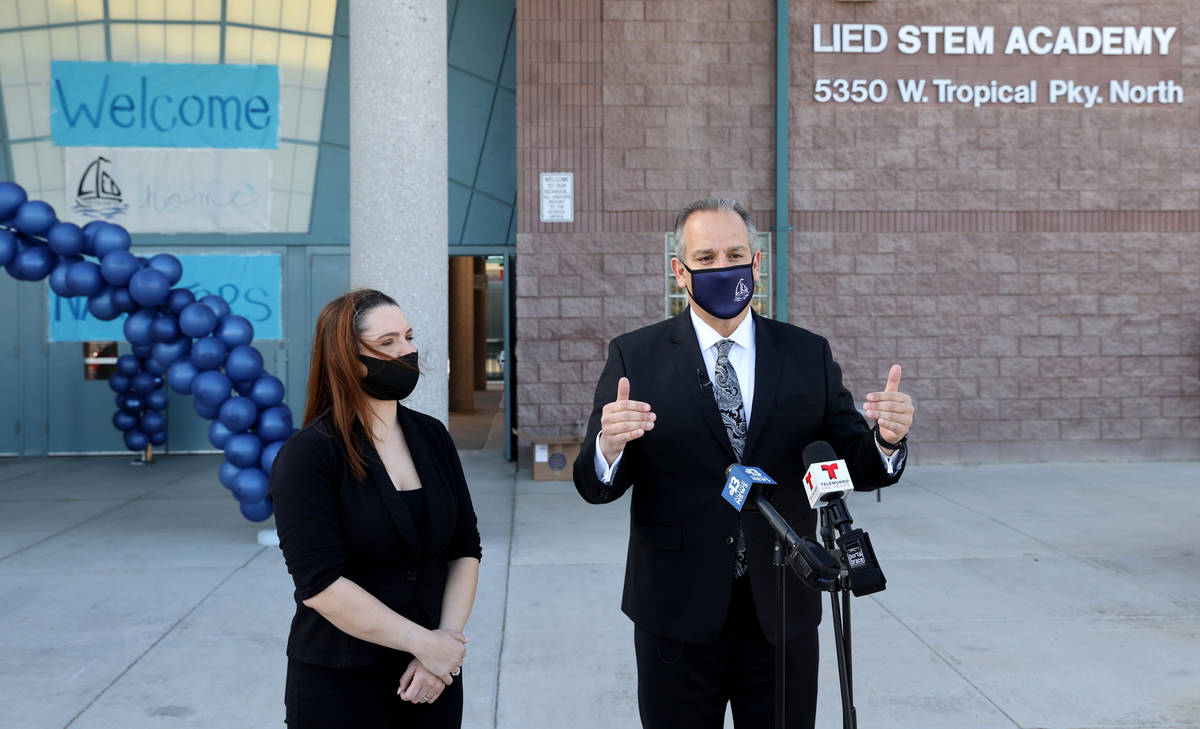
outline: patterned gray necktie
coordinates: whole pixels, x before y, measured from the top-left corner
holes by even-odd
[[[747,429],[743,399],[736,373],[727,355],[734,344],[733,340],[726,339],[717,343],[718,355],[716,360],[714,390],[719,412],[738,462],[742,461]],[[743,531],[740,522],[735,540],[735,551],[736,555],[735,576],[740,578],[748,568],[746,557],[746,545]]]

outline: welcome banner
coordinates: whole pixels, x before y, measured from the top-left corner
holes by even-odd
[[[59,146],[152,147],[198,148],[277,148],[279,139],[279,78],[277,65],[161,64],[52,61],[51,66],[51,131],[53,142]]]
[[[82,224],[92,220],[103,220],[124,226],[132,233],[270,233],[270,198],[271,152],[264,150],[172,150],[129,148],[69,147],[63,150],[68,202],[72,218]]]

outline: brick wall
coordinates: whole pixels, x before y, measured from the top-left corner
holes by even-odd
[[[1200,4],[1184,2],[882,2],[861,5],[792,0],[791,56],[789,320],[828,336],[856,396],[880,387],[893,360],[905,367],[904,386],[918,401],[914,456],[921,461],[1200,457],[1200,36]],[[774,193],[774,0],[552,2],[518,0],[519,206],[517,393],[521,428],[546,434],[577,432],[586,417],[609,337],[663,317],[663,235],[680,205],[705,194],[731,196],[746,202],[764,230],[772,225]],[[812,80],[832,67],[811,52],[812,22],[1015,24],[1160,24],[1181,26],[1178,56],[1159,60],[1155,73],[1181,81],[1187,96],[1183,108],[989,108],[819,105],[812,101]],[[537,173],[572,170],[576,177],[576,222],[539,224]],[[1076,58],[1069,70],[1041,64],[1035,73],[1088,72]]]

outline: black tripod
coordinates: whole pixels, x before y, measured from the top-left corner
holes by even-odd
[[[778,598],[776,636],[775,724],[778,729],[785,727],[786,693],[785,671],[786,631],[786,570],[791,568],[805,584],[813,589],[829,592],[838,660],[843,719],[843,729],[857,729],[856,712],[853,702],[853,690],[850,629],[851,625],[850,597],[866,595],[884,589],[886,581],[876,559],[868,535],[860,529],[851,529],[852,520],[841,497],[829,500],[820,509],[820,526],[824,549],[811,537],[799,537],[764,497],[756,493],[750,502],[766,519],[776,533],[773,564],[777,571]],[[834,538],[835,528],[840,536]]]

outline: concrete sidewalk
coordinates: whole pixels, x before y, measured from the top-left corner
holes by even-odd
[[[1200,727],[1200,463],[915,467],[877,503],[873,495],[857,495],[849,502],[856,525],[869,531],[888,578],[887,591],[853,601],[855,690],[861,728],[919,729]],[[216,478],[217,457],[168,455],[150,467],[132,467],[125,458],[4,459],[0,468],[0,728],[281,727],[285,640],[293,607],[290,581],[278,550],[256,544],[257,525],[246,522]],[[627,501],[599,507],[583,503],[569,483],[532,481],[489,449],[462,452],[485,541],[479,595],[467,632],[473,638],[464,672],[468,695],[464,726],[518,729],[638,727],[631,623],[618,611],[629,517]],[[829,621],[825,620],[819,727],[841,727],[836,663]]]

